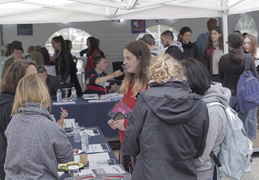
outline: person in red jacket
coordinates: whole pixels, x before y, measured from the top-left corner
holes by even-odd
[[[140,40],[136,40],[131,42],[126,45],[123,51],[124,60],[123,63],[125,65],[127,72],[120,89],[120,92],[124,94],[122,100],[129,108],[134,109],[135,104],[137,100],[137,96],[139,93],[147,88],[148,81],[146,71],[146,69],[150,63],[150,50],[144,42]],[[124,133],[129,119],[124,119],[116,120],[116,121],[112,119],[107,122],[113,129],[119,128],[120,141],[122,144],[124,137]],[[119,161],[124,167],[128,172],[132,172],[134,164],[134,160],[129,156],[120,151]]]

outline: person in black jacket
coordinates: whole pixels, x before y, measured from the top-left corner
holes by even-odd
[[[183,27],[182,29],[181,27],[180,34],[181,39],[180,41],[182,44],[182,46],[184,50],[183,55],[184,53],[184,57],[185,59],[188,58],[193,58],[197,60],[199,60],[199,56],[197,47],[196,46],[194,42],[193,44],[190,40],[191,38],[192,30],[188,27]]]
[[[51,97],[51,99],[56,99],[56,94],[57,90],[61,88],[61,86],[60,82],[57,78],[57,77],[47,74],[47,71],[44,66],[38,66],[37,68],[38,74],[40,74],[46,82],[49,92],[49,93]]]
[[[50,61],[55,65],[56,73],[56,74],[58,78],[61,82],[61,84],[70,83],[71,78],[70,74],[71,64],[73,60],[73,58],[71,54],[65,47],[65,45],[64,40],[62,36],[56,36],[54,37],[53,37],[51,42],[53,47],[55,51],[54,55],[51,59]]]
[[[250,65],[250,70],[257,79],[259,79],[259,76],[256,69],[253,57],[249,54],[245,54],[243,51],[243,47],[242,47],[244,40],[241,34],[237,33],[233,33],[228,36],[228,45],[229,53],[226,54],[221,57],[219,61],[219,77],[222,83],[223,87],[226,87],[230,89],[232,94],[230,100],[229,104],[231,108],[237,111],[239,117],[242,121],[245,129],[247,129],[247,119],[249,111],[244,113],[240,111],[239,110],[237,103],[236,90],[238,82],[239,79],[245,68],[245,61],[249,61]]]
[[[168,30],[166,31],[164,31],[161,35],[161,42],[165,48],[167,47],[166,51],[164,52],[167,54],[168,54],[177,60],[178,60],[178,61],[183,59],[184,58],[183,53],[184,49],[183,51],[182,44],[180,42],[176,41],[174,41],[174,36],[172,32]]]
[[[143,91],[138,95],[136,104],[128,121],[122,146],[122,149],[129,155],[137,158],[136,164],[132,175],[132,179],[141,180],[173,180],[197,180],[196,169],[194,163],[194,159],[202,155],[206,145],[206,140],[209,120],[207,107],[199,95],[192,92],[183,74],[182,66],[175,59],[164,53],[153,58],[147,71],[149,82],[149,88]]]
[[[24,75],[29,74],[37,73],[36,65],[34,62],[27,60],[17,60],[10,65],[5,74],[3,77],[1,85],[0,102],[0,179],[4,179],[5,177],[4,166],[6,154],[7,142],[6,138],[4,134],[5,131],[11,119],[11,115],[12,107],[14,99],[15,92],[19,81]]]
[[[76,66],[77,62],[77,58],[75,56],[71,56],[73,57],[71,64],[70,74],[71,78],[70,83],[73,83],[76,90],[77,94],[78,97],[82,95],[82,89],[78,79],[77,74],[78,70]],[[72,48],[73,48],[71,40],[65,40],[65,44],[68,51],[71,53]]]

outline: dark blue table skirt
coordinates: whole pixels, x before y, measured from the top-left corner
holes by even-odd
[[[53,105],[53,103],[52,102],[51,113],[55,116],[56,120],[60,120],[60,115],[61,110],[60,107],[62,107],[68,111],[68,117],[66,118],[74,118],[77,123],[81,126],[87,127],[88,126],[99,126],[105,137],[119,137],[119,133],[118,130],[113,130],[107,123],[110,118],[107,114],[112,107],[113,107],[116,102],[107,102],[89,103],[85,100],[83,98],[79,97],[75,104],[71,104]]]

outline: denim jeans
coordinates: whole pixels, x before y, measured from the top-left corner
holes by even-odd
[[[255,108],[250,110],[248,114],[247,123],[247,128],[245,129],[248,137],[250,139],[254,139],[256,138],[257,126],[257,111],[258,107]]]
[[[242,120],[244,128],[247,129],[247,123],[248,115],[249,111],[244,113],[240,111],[239,110],[237,104],[237,100],[235,95],[231,95],[230,101],[229,104],[231,108],[235,110],[238,114],[238,117]]]

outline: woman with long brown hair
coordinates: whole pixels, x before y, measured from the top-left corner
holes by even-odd
[[[120,92],[124,94],[122,100],[129,108],[134,109],[135,104],[137,100],[137,96],[139,93],[147,88],[148,80],[146,72],[147,68],[150,63],[150,50],[144,42],[140,40],[136,40],[131,42],[126,45],[123,51],[124,60],[123,64],[126,66],[127,72],[120,89]],[[107,122],[114,129],[118,128],[120,135],[120,142],[122,143],[124,139],[124,134],[126,127],[128,123],[128,119],[122,119],[114,121],[113,118]],[[132,172],[134,164],[134,160],[120,151],[120,156],[119,160],[123,165],[128,172]]]
[[[204,58],[204,64],[208,71],[211,77],[211,80],[214,81],[220,82],[218,75],[218,66],[220,58],[224,53],[223,50],[224,49],[223,44],[223,36],[221,28],[218,26],[214,27],[210,30],[210,35],[207,41],[207,43],[205,47]]]
[[[243,48],[244,48],[245,53],[251,54],[252,58],[253,57],[257,71],[258,73],[259,71],[259,55],[258,46],[257,42],[256,37],[250,34],[248,34],[244,36]],[[250,139],[254,139],[256,138],[257,126],[257,113],[258,107],[255,108],[250,110],[248,114],[247,123],[246,129],[247,135]]]
[[[25,60],[18,60],[14,62],[8,67],[6,72],[2,80],[1,86],[0,89],[0,179],[4,179],[5,176],[4,169],[5,156],[6,156],[7,141],[5,136],[4,133],[11,119],[11,112],[15,93],[18,83],[23,76],[27,74],[36,74],[37,72],[36,65],[33,61]]]

